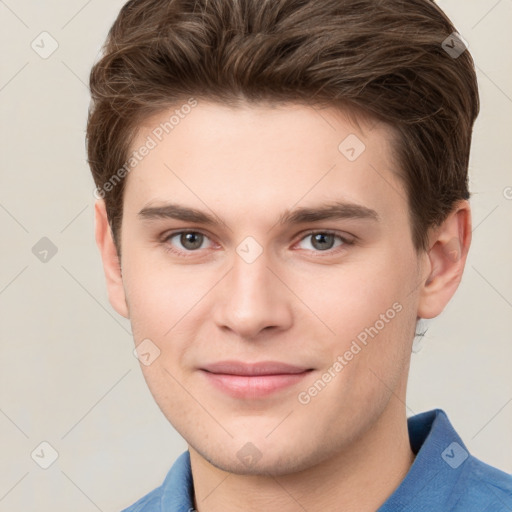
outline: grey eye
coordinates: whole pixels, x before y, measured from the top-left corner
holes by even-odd
[[[196,232],[187,231],[187,232],[176,233],[168,238],[169,243],[173,238],[179,237],[179,242],[185,250],[193,251],[202,247],[205,237],[202,233]]]
[[[310,247],[301,247],[308,250],[325,251],[329,250],[334,248],[336,239],[339,239],[341,242],[336,246],[343,245],[346,241],[340,236],[332,233],[322,232],[317,232],[315,233],[310,233],[303,238],[300,243],[302,243],[306,240],[311,240]]]

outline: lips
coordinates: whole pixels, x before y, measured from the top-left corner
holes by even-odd
[[[277,375],[284,374],[297,374],[308,370],[308,368],[295,366],[279,362],[268,361],[253,363],[247,363],[235,361],[224,361],[208,365],[202,368],[204,370],[216,374],[225,374],[245,376]]]
[[[203,366],[201,371],[211,385],[215,386],[219,390],[236,398],[249,399],[262,398],[294,385],[298,383],[310,373],[313,369],[272,361],[268,361],[253,363],[248,363],[237,361],[223,361]]]

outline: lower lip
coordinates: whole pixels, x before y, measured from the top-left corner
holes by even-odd
[[[250,399],[261,398],[296,384],[310,374],[310,371],[305,371],[301,373],[251,376],[245,376],[226,374],[216,374],[205,371],[201,371],[215,387],[228,394],[236,398]]]

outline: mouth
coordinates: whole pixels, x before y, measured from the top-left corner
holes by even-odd
[[[314,370],[310,368],[295,366],[279,362],[269,361],[254,363],[247,363],[236,361],[224,361],[201,367],[201,372],[212,386],[224,393],[236,398],[245,399],[253,399],[262,398],[297,384]]]

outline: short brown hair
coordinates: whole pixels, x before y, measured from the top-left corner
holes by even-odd
[[[235,105],[241,102],[299,102],[309,105],[333,105],[388,124],[398,136],[393,148],[399,174],[407,191],[412,239],[416,250],[427,250],[427,230],[442,223],[459,199],[468,199],[468,165],[473,125],[479,111],[478,87],[473,61],[468,50],[450,54],[449,48],[464,50],[454,33],[456,29],[440,8],[429,0],[185,0],[131,0],[124,5],[110,30],[100,59],[91,70],[90,83],[92,99],[87,128],[88,159],[96,186],[101,190],[112,176],[125,164],[130,146],[142,122],[151,115],[180,103],[191,97]],[[119,252],[123,201],[124,179],[104,196],[110,225]]]

